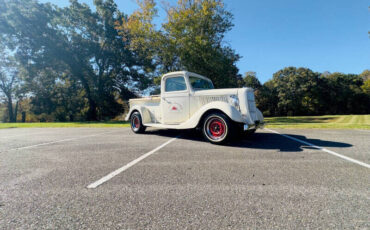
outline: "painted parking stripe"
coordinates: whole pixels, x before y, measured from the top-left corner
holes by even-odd
[[[169,140],[156,148],[145,154],[134,160],[110,173],[109,174],[94,182],[87,186],[87,188],[92,189],[96,188],[97,187],[111,179],[121,173],[138,163],[151,155],[162,148],[169,144],[179,138],[177,137],[176,137]]]
[[[89,135],[80,137],[64,139],[55,141],[42,143],[33,145],[26,146],[14,148],[12,149],[4,150],[0,151],[0,153],[3,152],[5,152],[19,150],[27,149],[41,146],[53,144],[57,143],[64,142],[81,139],[91,137],[107,134],[116,132],[118,131],[111,131],[107,132],[103,132],[103,133]]]
[[[370,130],[365,130],[355,129],[358,131],[370,133]]]
[[[6,136],[0,136],[0,139],[13,138],[23,136],[31,136],[36,135],[49,134],[46,132],[47,133],[43,132],[40,132],[36,133],[25,133],[16,135]]]
[[[335,156],[351,162],[362,166],[370,169],[370,165],[355,159],[345,156],[335,152],[319,146],[317,146],[308,142],[292,137],[288,135],[282,134],[274,130],[268,129],[269,128],[264,128],[264,129],[269,131],[283,136],[289,139],[305,144],[310,146],[314,148],[325,152]]]

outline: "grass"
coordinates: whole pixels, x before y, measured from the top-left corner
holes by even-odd
[[[310,116],[288,117],[276,117],[264,118],[267,123],[266,127],[271,128],[284,128],[291,129],[298,128],[307,129],[311,128],[324,129],[370,129],[370,115],[327,115],[323,116]]]
[[[39,122],[41,123],[35,122],[37,123],[0,123],[0,129],[9,128],[57,128],[64,127],[62,128],[79,127],[83,127],[102,128],[110,128],[125,127],[129,127],[129,123],[125,122]]]
[[[312,128],[325,129],[370,129],[370,115],[328,115],[324,116],[310,116],[288,117],[276,117],[264,118],[267,123],[266,127],[271,128],[283,128],[292,129],[297,128],[308,129]],[[115,122],[56,122],[34,123],[0,123],[0,129],[7,128],[40,128],[79,127],[111,128],[122,127],[129,127],[129,124],[126,122]]]

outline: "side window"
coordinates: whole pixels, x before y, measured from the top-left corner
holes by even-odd
[[[182,91],[187,89],[184,77],[180,76],[182,77],[173,77],[166,79],[165,86],[165,91],[167,92],[178,91]]]

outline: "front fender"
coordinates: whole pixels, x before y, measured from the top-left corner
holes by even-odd
[[[194,113],[186,123],[185,126],[191,128],[195,128],[199,123],[202,117],[207,111],[212,110],[218,110],[222,112],[228,116],[232,121],[243,123],[244,121],[242,117],[240,112],[233,106],[225,102],[217,101],[213,102],[211,102],[205,105],[198,109],[196,113]]]
[[[258,119],[262,124],[264,122],[264,118],[262,113],[257,107],[257,115]]]

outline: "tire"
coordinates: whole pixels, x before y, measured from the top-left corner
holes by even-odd
[[[130,124],[131,128],[134,133],[144,133],[146,128],[142,123],[142,118],[139,112],[135,111],[137,112],[132,113],[131,117],[130,118]]]
[[[215,113],[208,114],[203,121],[202,128],[202,132],[205,139],[213,144],[224,144],[229,141],[229,140],[232,135],[233,127],[232,123],[229,118],[225,115],[224,114],[215,112]]]

